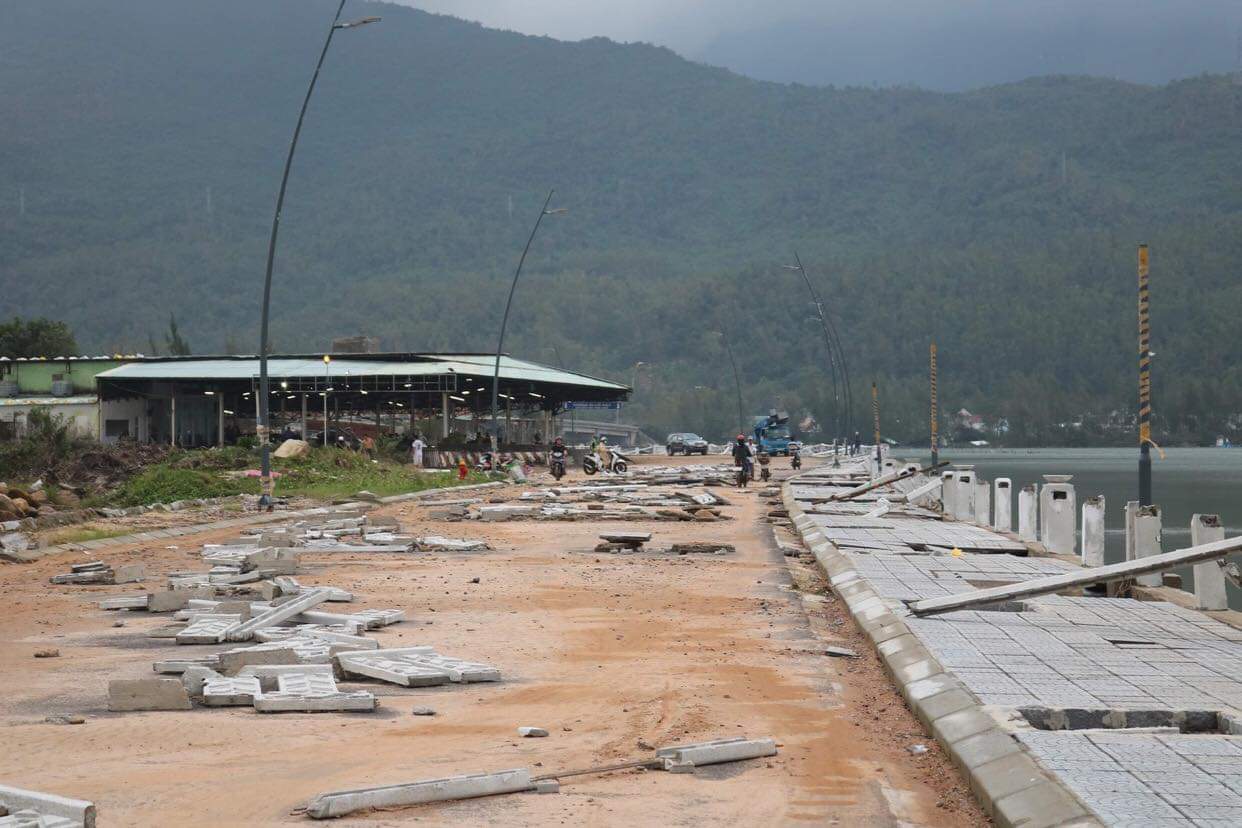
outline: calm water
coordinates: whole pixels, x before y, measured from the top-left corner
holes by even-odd
[[[1071,474],[1079,506],[1086,497],[1103,494],[1106,500],[1106,559],[1109,563],[1124,559],[1124,505],[1127,500],[1137,500],[1138,449],[955,449],[942,451],[940,460],[975,465],[978,475],[990,481],[998,477],[1009,477],[1013,482],[1013,526],[1017,527],[1017,494],[1026,483],[1043,483],[1043,474]],[[1242,448],[1167,448],[1164,459],[1153,452],[1153,501],[1162,508],[1162,545],[1165,552],[1190,545],[1189,520],[1194,513],[1220,514],[1228,538],[1242,533]],[[928,459],[929,453],[898,447],[895,456]],[[1242,592],[1230,587],[1230,607],[1242,610]],[[1180,571],[1187,588],[1191,588],[1190,570]]]

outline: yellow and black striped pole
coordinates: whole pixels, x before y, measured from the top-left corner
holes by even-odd
[[[1141,506],[1152,505],[1152,485],[1150,447],[1152,443],[1151,434],[1151,382],[1150,377],[1151,361],[1149,305],[1149,262],[1148,245],[1142,244],[1138,249],[1139,347],[1139,443],[1140,449],[1139,472],[1139,502]]]
[[[930,345],[930,430],[931,452],[931,464],[934,466],[938,465],[938,413],[937,406],[938,402],[937,395],[937,347],[933,341]]]
[[[874,435],[876,450],[877,473],[882,462],[881,447],[880,415],[879,411],[878,390],[877,383],[873,381],[872,388],[873,414],[874,428]]]

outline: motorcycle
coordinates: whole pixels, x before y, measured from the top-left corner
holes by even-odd
[[[606,468],[598,452],[593,452],[583,457],[583,470],[585,474],[592,475],[601,470],[617,474],[624,474],[628,467],[629,458],[615,448],[610,448],[609,452],[610,458]]]
[[[561,449],[552,449],[550,453],[550,470],[555,480],[559,481],[566,474],[566,461],[568,454],[567,450]]]
[[[753,476],[753,460],[749,458],[734,461],[737,466],[737,486],[740,488],[746,487]]]
[[[769,467],[770,460],[767,454],[761,454],[758,459],[760,470],[760,480],[765,483],[770,481],[771,473]]]

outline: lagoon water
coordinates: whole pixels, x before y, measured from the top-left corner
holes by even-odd
[[[1124,506],[1127,500],[1138,500],[1138,449],[959,449],[942,449],[940,460],[974,465],[979,476],[990,481],[1007,476],[1013,481],[1013,524],[1016,528],[1017,492],[1028,483],[1043,484],[1043,474],[1072,474],[1079,506],[1086,497],[1103,494],[1106,500],[1106,560],[1111,563],[1124,559]],[[1162,508],[1162,545],[1165,552],[1190,545],[1189,520],[1194,513],[1219,514],[1228,538],[1242,533],[1242,448],[1168,448],[1163,458],[1153,450],[1153,501]],[[931,453],[900,446],[894,450],[895,456],[927,460]],[[1230,607],[1242,610],[1242,591],[1230,588]],[[1190,571],[1180,571],[1189,590]]]

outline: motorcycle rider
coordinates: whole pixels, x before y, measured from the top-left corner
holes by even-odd
[[[566,467],[566,461],[568,453],[562,438],[557,436],[550,450],[550,465],[555,466],[558,462],[563,472]]]
[[[801,468],[802,464],[800,453],[800,447],[793,446],[790,451],[791,468],[797,470]]]
[[[742,485],[745,486],[752,476],[752,452],[744,434],[738,434],[735,443],[732,448],[732,456],[736,465],[741,466],[743,471],[742,480]]]
[[[611,457],[606,436],[600,435],[598,445],[596,449],[600,459],[602,469],[611,470]]]

